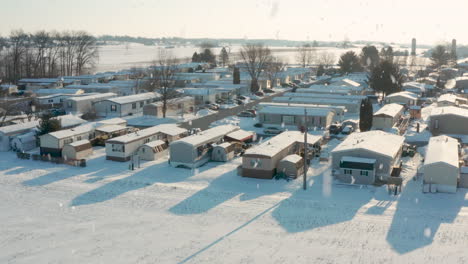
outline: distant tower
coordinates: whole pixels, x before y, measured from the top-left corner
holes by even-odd
[[[452,42],[452,46],[451,48],[452,54],[456,54],[457,47],[456,40],[457,39],[453,39]]]
[[[416,55],[416,39],[414,38],[412,39],[411,54],[412,56]]]

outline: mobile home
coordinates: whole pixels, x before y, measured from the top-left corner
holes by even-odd
[[[94,104],[95,109],[98,116],[106,117],[120,117],[142,113],[144,105],[152,103],[156,101],[160,97],[158,93],[148,92],[150,93],[144,93],[126,96],[111,98],[98,102]]]
[[[383,106],[383,107],[373,114],[372,127],[373,129],[380,130],[389,130],[396,125],[402,116],[405,107],[399,104],[391,103],[392,104],[387,104]]]
[[[86,124],[70,129],[62,130],[54,132],[40,136],[40,151],[41,155],[46,155],[50,154],[51,156],[58,157],[62,156],[62,150],[65,144],[69,144],[73,142],[80,141],[86,139],[93,139],[95,131],[93,124]]]
[[[0,127],[0,151],[7,151],[11,149],[11,143],[13,139],[17,136],[31,131],[36,128],[39,124],[39,121],[32,121],[30,122],[20,123],[13,125],[8,126]]]
[[[89,140],[85,139],[85,140],[76,141],[65,145],[64,146],[62,150],[62,157],[66,159],[73,159],[77,160],[84,159],[93,153],[93,149],[91,144]]]

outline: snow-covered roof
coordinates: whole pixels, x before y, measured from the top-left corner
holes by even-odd
[[[189,101],[193,101],[194,99],[193,97],[189,96],[182,96],[184,97],[179,97],[170,99],[166,102],[168,105],[171,104],[181,103]],[[163,102],[161,101],[157,101],[159,102],[152,103],[148,105],[158,106],[162,106],[163,104]]]
[[[127,120],[124,120],[126,119],[115,117],[117,118],[104,119],[97,122],[98,125],[118,125],[127,124]]]
[[[296,163],[302,160],[302,157],[296,154],[293,154],[289,155],[282,159],[281,162],[290,162],[295,164]]]
[[[221,137],[223,137],[228,134],[239,129],[239,127],[238,126],[230,125],[220,125],[222,126],[217,126],[203,131],[195,135],[189,136],[173,142],[170,144],[187,144],[191,145],[195,147],[203,144],[210,143],[211,141]]]
[[[333,148],[332,153],[349,151],[358,149],[362,149],[393,158],[399,151],[403,144],[405,138],[404,137],[382,131],[376,130],[365,132],[353,133],[348,136],[345,140],[334,149]]]
[[[60,88],[58,89],[39,89],[34,93],[38,94],[81,94],[85,92],[81,89],[70,89]]]
[[[437,100],[437,102],[447,102],[454,103],[454,104],[458,101],[462,101],[466,102],[468,100],[466,99],[453,94],[442,94]]]
[[[111,133],[119,131],[124,130],[128,127],[120,125],[103,125],[105,126],[101,126],[97,128],[96,127],[96,131],[98,131],[106,133]]]
[[[286,97],[282,96],[284,97],[276,97],[272,98],[273,102],[283,102],[300,103],[321,104],[328,104],[341,105],[356,104],[361,103],[357,100],[343,99],[323,98],[312,98],[306,97],[308,98],[300,97]]]
[[[239,130],[232,132],[225,136],[231,138],[235,140],[242,141],[253,136],[255,133],[251,131],[247,131],[240,129]]]
[[[38,126],[39,125],[39,121],[29,121],[31,122],[20,123],[8,126],[0,127],[0,132],[7,135],[10,134],[20,133],[34,128]]]
[[[458,168],[459,166],[458,146],[458,142],[456,139],[443,135],[435,137],[431,137],[427,148],[424,162],[424,166],[442,162],[454,166]]]
[[[69,145],[73,147],[76,147],[88,144],[90,144],[90,141],[85,139],[83,140],[81,140],[73,142],[68,144]]]
[[[117,96],[115,93],[96,93],[98,94],[93,94],[80,96],[76,97],[70,98],[67,100],[77,101],[96,100],[102,99],[105,100],[105,99]]]
[[[302,107],[304,108],[297,107],[277,106],[270,105],[262,107],[262,109],[258,111],[258,113],[263,114],[293,115],[298,116],[303,116],[304,114],[304,109],[308,110],[307,111],[307,115],[312,116],[326,116],[331,112],[329,109],[325,108],[314,108]]]
[[[162,145],[166,144],[165,143],[164,141],[160,140],[154,140],[156,141],[151,141],[143,145],[144,146],[148,146],[146,147],[152,148]]]
[[[183,90],[184,94],[191,95],[205,95],[222,93],[224,91],[220,90],[207,88],[186,88],[184,89]]]
[[[187,131],[186,129],[182,128],[179,127],[174,124],[164,124],[160,125],[144,129],[125,135],[113,138],[107,141],[110,143],[119,143],[124,144],[160,133],[166,134],[172,136],[181,134]]]
[[[292,144],[296,142],[303,142],[304,138],[304,134],[299,131],[287,131],[275,136],[264,142],[249,149],[245,152],[244,156],[252,155],[256,155],[268,157],[272,157],[276,155],[283,150],[288,147]],[[312,145],[320,141],[323,138],[320,136],[308,134],[308,144]]]
[[[146,116],[133,117],[129,117],[127,120],[126,118],[128,126],[143,127],[157,126],[157,125],[173,123],[177,123],[177,120],[172,118],[159,118],[154,116],[150,116],[146,115]]]
[[[269,105],[274,106],[281,106],[294,107],[298,107],[303,109],[304,107],[313,108],[324,108],[329,109],[335,112],[344,112],[346,108],[345,106],[331,105],[325,105],[305,104],[301,104],[295,103],[297,104],[292,103],[278,102],[261,102],[258,104],[260,107],[264,107]]]
[[[231,146],[231,143],[227,142],[222,142],[224,143],[218,144],[214,147],[220,147],[225,149],[226,148],[227,148]]]
[[[91,83],[93,84],[83,85],[68,85],[63,88],[70,89],[85,89],[83,90],[90,89],[114,89],[117,87],[108,84],[102,83]]]
[[[390,103],[392,104],[387,104],[385,105],[380,109],[376,112],[375,111],[374,116],[381,116],[381,115],[393,117],[397,116],[397,115],[403,111],[404,107],[404,106],[394,103]]]
[[[402,88],[405,90],[419,90],[423,92],[427,90],[430,90],[434,88],[434,85],[422,83],[416,82],[406,82],[408,83],[403,83]]]
[[[308,93],[294,92],[296,93],[291,92],[287,92],[282,96],[289,97],[304,97],[309,98],[307,97],[320,98],[340,99],[360,100],[362,100],[366,99],[366,96],[362,95],[351,95],[343,94],[323,93]]]
[[[55,83],[59,82],[59,79],[55,78],[24,78],[17,81],[20,83]]]
[[[341,159],[342,162],[354,162],[359,163],[374,164],[376,161],[376,159],[363,158],[357,157],[347,156],[343,156]]]
[[[187,129],[179,127],[178,125],[174,124],[160,124],[162,125],[158,125],[160,132],[170,136],[175,136],[180,135],[187,132]]]
[[[402,97],[413,100],[417,100],[419,96],[414,93],[406,91],[401,91],[403,92],[399,92],[388,95],[385,97],[387,98]]]
[[[108,99],[106,100],[119,104],[125,104],[137,102],[160,97],[161,96],[157,93],[149,92],[148,93],[144,93],[126,96],[117,97]]]
[[[463,117],[468,118],[468,109],[452,106],[447,106],[445,107],[437,107],[433,109],[432,108],[431,116],[448,115],[454,115]]]
[[[75,115],[74,115],[68,114],[70,115],[65,115],[54,117],[58,120],[60,120],[61,126],[62,128],[66,128],[75,126],[83,124],[87,122],[87,121]]]
[[[54,132],[47,134],[58,139],[62,139],[66,138],[85,133],[88,133],[94,130],[94,124],[93,124],[89,123],[91,124],[86,124],[70,129],[62,130]]]

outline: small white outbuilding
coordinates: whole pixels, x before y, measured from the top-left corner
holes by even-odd
[[[302,157],[296,154],[292,154],[287,156],[281,160],[278,164],[277,172],[282,172],[287,175],[286,176],[294,178],[297,178],[297,176],[303,173],[304,169],[304,162]]]
[[[233,159],[234,158],[235,150],[235,145],[231,143],[227,142],[226,142],[213,146],[212,156],[212,160],[215,161],[220,161],[225,162]]]
[[[423,178],[423,192],[440,192],[455,193],[457,188],[457,184],[459,176],[459,160],[458,147],[459,143],[456,139],[443,135],[435,137],[432,137],[429,141],[425,157],[424,164],[422,168],[424,177]]]
[[[153,161],[163,157],[167,155],[168,153],[168,144],[165,142],[161,140],[155,140],[157,141],[152,141],[140,146],[137,152],[141,160]]]
[[[62,150],[62,157],[65,159],[73,159],[77,160],[84,159],[88,156],[92,154],[93,152],[92,146],[89,140],[81,140],[79,141],[74,142],[64,145],[64,146]]]

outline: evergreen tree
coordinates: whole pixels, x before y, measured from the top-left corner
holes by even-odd
[[[374,91],[374,92],[381,93],[385,96],[399,91],[400,93],[403,81],[403,77],[398,66],[390,61],[384,60],[372,71],[368,81],[369,85]]]
[[[240,73],[239,68],[235,67],[234,69],[233,76],[233,84],[240,84]]]
[[[430,59],[433,61],[433,65],[436,67],[440,67],[447,64],[450,58],[450,55],[444,45],[438,45],[432,50],[431,57]]]
[[[388,48],[383,47],[380,54],[381,60],[386,60],[392,62],[393,62],[394,56],[393,48],[390,46],[386,47]]]
[[[223,47],[220,53],[219,57],[221,62],[223,66],[223,67],[227,65],[229,61],[229,56],[225,48],[226,47]]]
[[[38,129],[39,129],[38,135],[42,135],[57,131],[61,129],[61,122],[57,118],[53,118],[51,114],[43,114],[39,123]]]
[[[196,52],[195,51],[192,57],[192,62],[200,62],[200,55]]]
[[[216,58],[214,54],[212,53],[211,49],[207,48],[200,54],[200,60],[201,62],[212,63],[216,63]]]
[[[317,77],[321,76],[325,74],[325,70],[324,65],[320,64],[317,69],[316,77],[317,75]]]
[[[363,100],[362,101],[360,107],[360,118],[359,123],[360,131],[363,132],[368,131],[372,128],[373,112],[373,107],[371,101],[367,98]]]
[[[380,60],[379,53],[376,47],[374,46],[365,46],[367,47],[363,47],[361,53],[360,57],[361,61],[361,65],[365,67],[370,71],[371,71],[379,64]]]
[[[341,73],[345,73],[343,74],[349,73],[362,71],[362,67],[359,59],[355,52],[351,51],[348,51],[341,56],[339,61],[338,64],[340,68]]]

